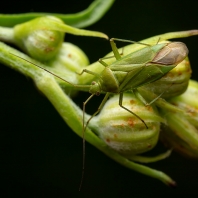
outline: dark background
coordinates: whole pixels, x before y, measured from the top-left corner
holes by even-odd
[[[178,197],[185,196],[196,197],[198,194],[198,162],[183,157],[175,153],[169,158],[163,161],[151,164],[149,166],[165,172],[177,181],[178,187],[173,189],[168,187],[159,181],[140,174],[123,167],[110,159],[91,145],[86,144],[86,171],[81,192],[78,192],[79,182],[81,177],[82,155],[82,140],[68,128],[59,115],[43,95],[38,92],[31,80],[5,66],[1,65],[0,70],[0,179],[0,197],[12,197],[16,196],[27,197],[130,197],[138,198],[147,197]],[[109,12],[97,23],[87,28],[93,30],[102,31],[111,37],[115,37],[134,40],[136,41],[156,35],[168,32],[194,29],[198,29],[198,7],[196,1],[161,1],[157,0],[143,1],[137,1],[117,0]],[[43,1],[38,0],[30,1],[12,1],[8,0],[1,4],[0,13],[21,13],[33,11],[40,12],[74,13],[85,9],[93,1],[89,0],[71,0],[63,1],[59,0]],[[93,63],[110,51],[110,46],[108,42],[102,39],[94,38],[79,37],[67,35],[66,40],[75,44],[84,50]],[[186,43],[190,52],[189,56],[191,61],[193,72],[192,78],[198,80],[197,68],[198,46],[198,36],[178,40]],[[74,99],[80,107],[89,94],[81,93]],[[88,111],[93,108],[97,108],[96,103],[99,104],[101,98],[95,99],[87,105]],[[159,147],[159,152],[164,149]]]

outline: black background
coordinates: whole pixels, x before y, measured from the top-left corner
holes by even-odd
[[[110,159],[91,145],[86,144],[86,171],[81,192],[77,192],[81,176],[82,154],[82,140],[70,130],[52,106],[43,95],[38,92],[31,80],[14,71],[5,66],[1,65],[0,70],[0,179],[0,197],[12,197],[16,196],[27,197],[130,197],[138,198],[147,197],[178,197],[190,195],[190,197],[195,197],[198,193],[198,162],[183,157],[175,153],[169,158],[163,161],[151,164],[148,166],[161,170],[169,175],[176,180],[178,184],[177,188],[171,189],[159,181],[140,174],[123,167]],[[137,1],[117,0],[109,12],[97,23],[87,28],[93,30],[102,31],[111,37],[115,37],[134,40],[136,41],[156,35],[168,32],[194,29],[198,29],[198,7],[196,1],[189,0],[187,1],[161,1],[157,0],[143,1]],[[11,1],[9,0],[0,5],[0,13],[21,13],[33,11],[40,12],[74,13],[84,9],[93,1],[89,0],[71,0],[63,1],[59,0],[43,1]],[[67,35],[65,40],[75,44],[85,51],[92,63],[96,61],[110,51],[110,46],[108,42],[102,39],[94,38],[79,37]],[[198,46],[198,36],[178,40],[186,43],[190,52],[189,56],[191,61],[193,72],[192,78],[198,80],[197,68]],[[81,93],[74,99],[80,107],[89,94]],[[96,103],[99,104],[101,98],[96,98],[87,105],[88,111],[97,107]],[[164,150],[160,146],[159,151]]]

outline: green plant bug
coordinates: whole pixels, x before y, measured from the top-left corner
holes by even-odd
[[[108,98],[111,94],[119,94],[119,103],[120,107],[124,109],[142,121],[146,128],[148,127],[144,120],[136,114],[122,105],[123,99],[123,93],[127,91],[135,91],[139,87],[156,81],[161,78],[180,63],[188,54],[188,50],[185,44],[181,42],[159,43],[153,45],[149,45],[128,40],[113,38],[110,41],[111,47],[116,61],[115,61],[109,65],[102,60],[107,58],[99,59],[99,62],[104,66],[104,70],[99,74],[89,70],[85,69],[79,74],[87,73],[96,76],[96,81],[91,82],[91,85],[80,85],[71,83],[55,74],[42,67],[20,57],[16,55],[14,55],[40,68],[71,85],[75,87],[83,88],[84,87],[89,88],[90,96],[83,104],[83,131],[82,135],[83,141],[83,164],[82,179],[84,173],[85,155],[85,132],[86,128],[93,117],[100,112],[106,102]],[[94,95],[98,95],[101,93],[106,93],[105,96],[97,110],[88,120],[85,125],[85,106]],[[145,47],[139,50],[122,57],[119,53],[114,40],[125,42],[134,43],[145,45]],[[153,102],[152,100],[150,104]]]
[[[155,81],[161,78],[180,63],[188,54],[188,50],[185,44],[181,42],[164,43],[158,44],[151,46],[146,44],[140,43],[147,46],[147,47],[127,55],[123,57],[121,57],[115,44],[114,40],[133,43],[138,43],[136,42],[127,40],[112,38],[110,41],[111,45],[116,61],[109,65],[105,63],[102,59],[99,59],[99,62],[105,67],[103,71],[99,74],[93,72],[85,69],[79,74],[81,75],[85,72],[96,76],[99,81],[94,81],[90,87],[90,93],[92,94],[84,103],[84,108],[87,103],[94,95],[98,95],[102,92],[106,92],[106,94],[98,109],[90,118],[86,123],[85,128],[86,128],[90,120],[98,113],[99,113],[111,93],[116,94],[120,94],[119,101],[120,108],[121,107],[135,116],[143,122],[146,128],[148,128],[147,124],[137,115],[122,105],[123,97],[123,92],[135,90],[139,87]]]

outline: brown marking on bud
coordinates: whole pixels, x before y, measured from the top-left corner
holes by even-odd
[[[175,106],[178,106],[178,104],[174,102],[170,102]]]
[[[125,126],[125,124],[112,124],[111,127],[118,128],[124,128]]]
[[[196,110],[195,110],[188,106],[186,106],[186,109],[187,113],[191,115],[192,116],[196,116],[197,115],[197,108],[195,108]]]
[[[131,103],[133,105],[135,102],[136,101],[131,99],[130,101],[130,105]]]
[[[110,143],[110,139],[106,139],[106,142]]]
[[[179,77],[181,75],[184,73],[180,71],[177,73]]]
[[[72,56],[72,54],[69,53],[68,56],[70,59]]]
[[[134,119],[130,118],[128,118],[127,122],[129,126],[133,127],[134,125]]]
[[[147,147],[150,148],[153,146],[150,144],[148,144]]]
[[[48,38],[52,41],[56,40],[55,39],[55,38],[51,36]]]
[[[189,67],[187,71],[187,72],[191,74],[192,72],[191,68]]]
[[[163,77],[168,77],[173,78],[175,76],[173,72],[169,72]]]
[[[151,106],[152,105],[148,105],[146,106],[145,106],[148,111],[152,111],[153,110]]]
[[[117,134],[114,134],[114,138],[117,138]]]
[[[48,52],[46,53],[53,51],[54,49],[52,46],[51,48],[49,47],[47,48],[45,48],[45,52]]]

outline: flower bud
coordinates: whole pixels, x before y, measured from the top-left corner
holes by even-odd
[[[170,99],[169,102],[175,106],[179,109],[180,109],[180,112],[170,112],[164,109],[160,111],[166,120],[167,124],[162,126],[161,138],[164,143],[175,150],[186,156],[194,158],[198,158],[198,105],[197,101],[198,95],[198,83],[195,81],[190,80],[188,88],[185,93],[179,96]]]
[[[61,71],[59,72],[63,72],[64,71],[60,69],[62,68],[66,70],[68,71],[66,72],[76,73],[74,72],[79,71],[83,68],[89,64],[89,62],[88,58],[84,52],[77,46],[71,43],[65,42],[64,42],[61,47],[58,53],[55,58],[50,61],[47,62],[49,66],[53,67],[54,68],[59,68],[57,69]]]
[[[158,115],[154,106],[146,106],[136,98],[134,94],[125,93],[123,99],[123,106],[130,110],[136,114],[142,119],[144,120],[148,127],[148,130],[142,121],[138,118],[119,106],[118,103],[119,99],[118,95],[113,96],[108,100],[98,116],[94,117],[90,124],[93,129],[96,129],[96,132],[104,142],[113,149],[120,153],[124,155],[132,155],[142,153],[151,150],[156,144],[158,140],[159,133],[160,127],[160,122],[164,120]]]
[[[65,79],[70,82],[74,84],[79,84],[79,75],[76,74],[76,71],[81,71],[82,69],[83,68],[89,64],[89,62],[88,58],[84,52],[77,46],[71,43],[64,42],[56,56],[51,60],[47,62],[47,65],[51,67],[48,68],[50,71],[63,79]],[[56,78],[56,79],[63,89],[64,87],[64,91],[70,95],[70,97],[74,96],[76,94],[77,90],[74,89],[74,87],[60,79]]]
[[[190,64],[188,58],[185,58],[182,62],[178,64],[175,68],[170,71],[164,76],[160,79],[154,82],[143,86],[143,88],[144,88],[156,94],[157,96],[163,93],[161,97],[164,98],[168,98],[180,95],[181,94],[187,89],[189,80],[191,76],[192,71],[191,70]]]
[[[15,43],[32,57],[38,60],[42,61],[46,61],[51,59],[56,55],[62,44],[64,39],[64,32],[69,33],[76,35],[87,36],[91,36],[102,37],[107,39],[108,38],[105,34],[98,32],[85,30],[72,27],[67,25],[63,23],[63,21],[58,18],[51,16],[44,16],[46,17],[42,17],[36,18],[27,22],[17,25],[14,28],[14,33]]]
[[[64,39],[64,32],[53,30],[50,29],[50,23],[51,21],[55,21],[58,23],[64,23],[59,19],[54,17],[48,16],[46,17],[40,17],[27,22],[15,26],[14,29],[15,39],[18,46],[20,47],[27,53],[32,57],[37,59],[38,60],[45,61],[50,59],[54,57],[61,46]]]

